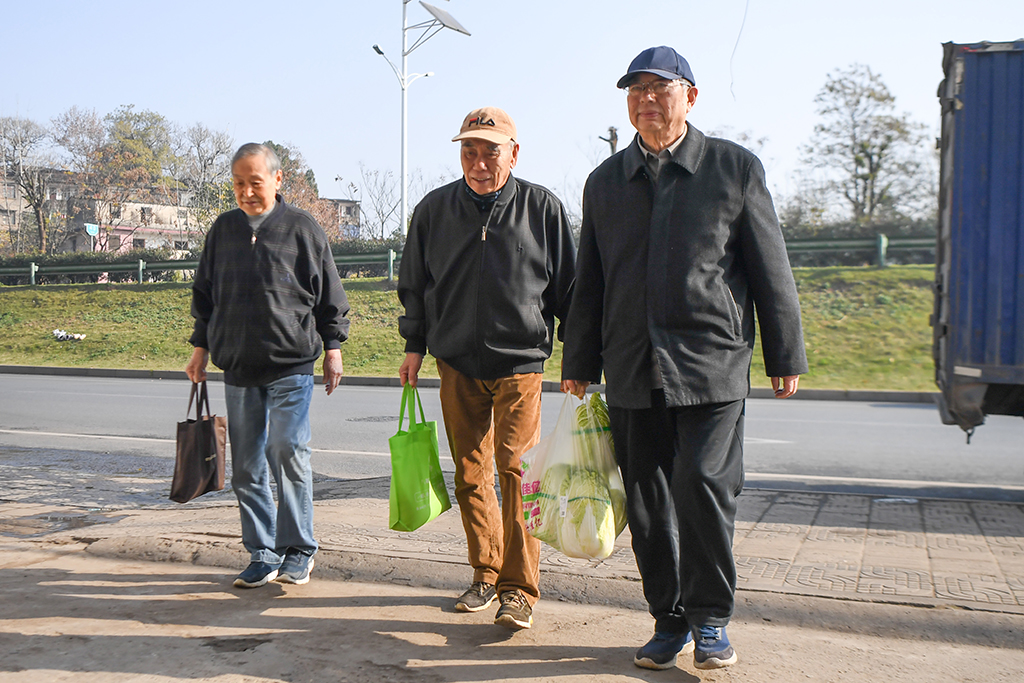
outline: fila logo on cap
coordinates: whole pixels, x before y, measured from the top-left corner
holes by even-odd
[[[468,113],[463,120],[460,133],[451,139],[455,141],[469,139],[482,139],[501,145],[517,138],[515,125],[507,113],[497,107],[481,107]]]

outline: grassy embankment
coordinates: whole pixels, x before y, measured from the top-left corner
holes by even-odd
[[[935,390],[928,319],[931,312],[933,269],[930,265],[886,268],[812,268],[795,270],[802,306],[806,341],[811,370],[801,381],[801,387],[930,391]],[[189,284],[171,283],[142,285],[51,285],[39,287],[0,287],[0,364],[172,370],[182,370],[192,349],[186,341],[191,331]],[[404,354],[396,326],[400,307],[395,292],[379,279],[345,280],[352,308],[350,340],[343,347],[346,374],[356,376],[395,376]],[[768,386],[758,348],[755,352],[752,379],[754,386]],[[85,340],[58,342],[52,332],[57,328],[87,335]],[[557,344],[545,377],[557,380],[561,349]],[[424,376],[436,376],[436,368],[430,362],[424,363]]]

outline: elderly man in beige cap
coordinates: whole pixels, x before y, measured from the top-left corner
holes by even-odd
[[[473,583],[456,601],[456,609],[470,613],[486,609],[497,596],[500,602],[494,623],[516,629],[531,627],[533,606],[539,598],[539,541],[528,534],[523,524],[520,456],[539,441],[542,368],[552,349],[556,317],[561,321],[567,313],[575,274],[575,245],[562,203],[547,189],[511,176],[519,151],[515,124],[505,111],[491,106],[469,112],[453,141],[460,142],[463,178],[431,191],[414,210],[401,262],[398,294],[406,313],[399,318],[399,331],[406,340],[406,358],[399,371],[402,383],[415,386],[425,353],[435,356],[441,381],[440,396],[447,437],[456,468],[456,494],[466,532]],[[502,496],[500,507],[494,489],[495,467]]]

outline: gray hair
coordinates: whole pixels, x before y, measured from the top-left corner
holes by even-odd
[[[268,172],[273,175],[282,169],[280,160],[272,148],[264,144],[256,143],[246,143],[239,148],[234,155],[231,162],[232,167],[240,160],[250,156],[263,155]]]

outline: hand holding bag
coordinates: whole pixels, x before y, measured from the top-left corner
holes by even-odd
[[[227,422],[225,417],[211,415],[206,382],[192,384],[186,421],[177,423],[176,459],[170,495],[172,501],[184,503],[205,493],[224,489],[225,479],[225,453]],[[195,420],[190,418],[193,401],[197,402]]]
[[[407,384],[403,389],[399,429],[396,435],[389,439],[392,468],[389,502],[389,528],[399,531],[414,531],[450,508],[451,504],[439,462],[439,452],[436,421],[425,421],[422,403],[415,387]],[[409,412],[409,427],[407,432],[402,429],[407,407]],[[420,421],[416,423],[416,410],[418,406]]]

